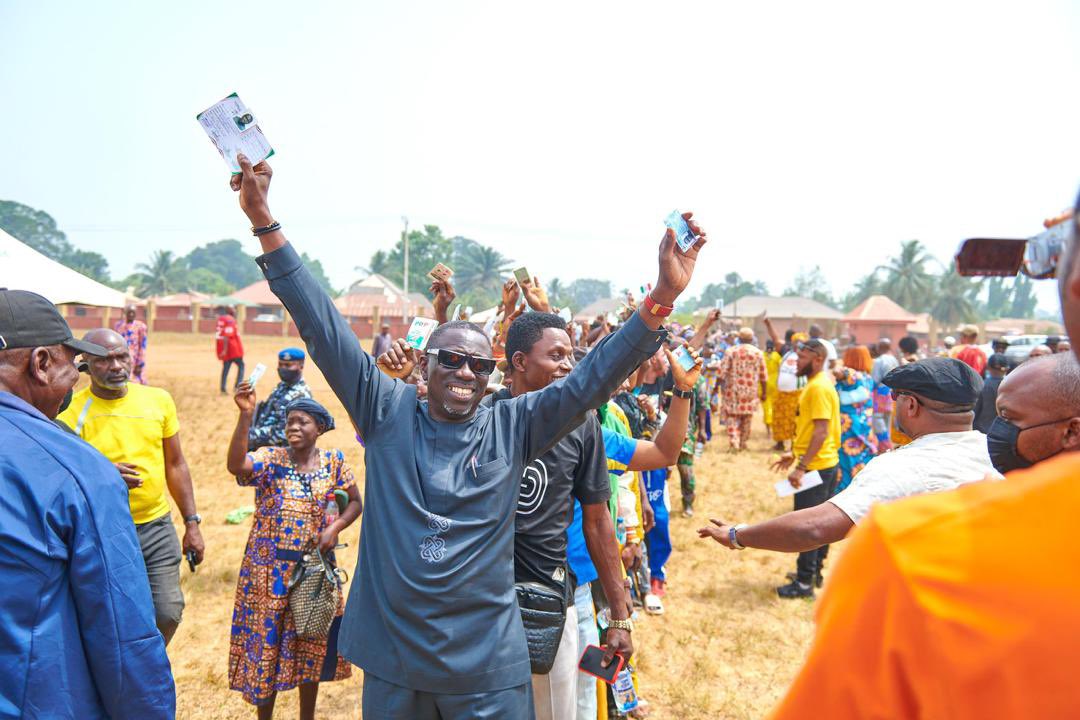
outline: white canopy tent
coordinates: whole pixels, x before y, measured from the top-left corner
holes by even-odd
[[[125,294],[96,281],[49,258],[16,239],[0,228],[0,288],[27,290],[40,294],[55,304],[75,304],[123,308],[128,300]]]

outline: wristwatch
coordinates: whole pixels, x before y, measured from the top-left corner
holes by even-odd
[[[738,531],[747,527],[746,523],[741,523],[730,527],[729,530],[729,541],[731,544],[733,549],[740,550],[744,550],[746,547],[738,542],[737,535]]]
[[[681,390],[677,387],[673,387],[671,392],[673,396],[678,398],[690,400],[693,396],[692,390]]]
[[[618,620],[614,619],[608,619],[608,629],[620,629],[632,633],[634,628],[632,620],[628,619],[622,619]]]
[[[202,520],[201,515],[197,513],[189,516],[185,516],[184,519],[185,524],[193,522],[197,524],[201,524]]]

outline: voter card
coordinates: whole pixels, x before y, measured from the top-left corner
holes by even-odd
[[[267,369],[265,365],[259,362],[252,371],[248,381],[249,385],[253,388],[261,378]]]
[[[568,307],[564,307],[559,311],[558,315],[565,323],[569,324],[572,320],[572,313]]]
[[[453,270],[447,266],[441,263],[437,263],[436,266],[427,274],[431,279],[437,281],[448,281],[453,274]]]
[[[514,270],[513,274],[519,285],[531,283],[531,277],[528,271],[525,267],[521,267]]]
[[[673,210],[665,220],[665,225],[673,230],[675,234],[677,244],[684,253],[689,251],[697,241],[698,237],[694,235],[686,221],[678,210]]]
[[[425,350],[429,338],[434,330],[438,327],[439,323],[435,320],[419,317],[415,317],[406,336],[406,343],[411,347],[417,350],[421,351]]]
[[[197,120],[220,153],[231,171],[235,174],[241,172],[236,157],[237,153],[243,153],[254,165],[273,155],[274,151],[260,128],[253,112],[233,93],[196,116]]]
[[[774,484],[779,498],[787,497],[803,491],[823,484],[823,479],[818,471],[809,471],[804,474],[799,488],[794,488],[786,477]]]
[[[679,365],[686,371],[690,371],[694,366],[696,362],[689,351],[686,345],[680,345],[673,354]]]

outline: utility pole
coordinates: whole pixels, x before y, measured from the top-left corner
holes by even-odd
[[[403,288],[406,298],[408,298],[409,290],[409,255],[408,232],[408,218],[402,215],[403,227],[402,235],[404,255],[404,265]]]

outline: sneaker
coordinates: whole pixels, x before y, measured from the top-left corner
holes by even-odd
[[[684,518],[692,518],[694,514],[692,507],[686,506],[681,513]]]
[[[783,599],[810,598],[815,598],[814,588],[810,585],[803,585],[796,580],[786,585],[776,588],[777,595]]]
[[[823,585],[823,576],[820,572],[815,575],[815,586],[817,589],[821,589]],[[795,582],[797,579],[797,574],[794,572],[788,572],[785,577],[790,581]]]
[[[664,612],[664,608],[661,599],[651,592],[645,595],[644,602],[644,607],[647,614],[654,615],[662,615]]]
[[[666,592],[665,581],[655,577],[650,579],[650,593],[659,597],[663,597]]]

